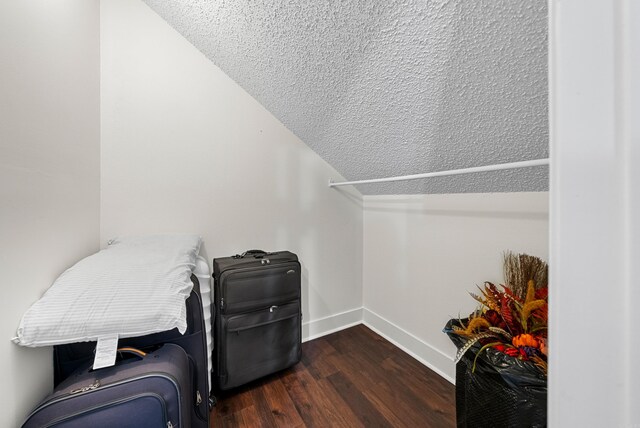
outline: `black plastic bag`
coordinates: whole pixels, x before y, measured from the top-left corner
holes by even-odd
[[[475,358],[481,346],[476,344],[469,350],[456,365],[456,410],[457,424],[458,428],[507,427],[546,427],[547,391],[546,377],[530,362],[511,357],[492,348],[488,348],[480,354],[476,360],[475,372],[472,370]],[[453,326],[458,325],[458,320],[450,320],[443,330],[459,349],[465,344],[465,338],[453,333]]]

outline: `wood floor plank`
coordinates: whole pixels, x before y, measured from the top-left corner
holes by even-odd
[[[403,421],[405,425],[416,426],[425,426],[430,415],[426,416],[422,405],[416,406],[417,398],[406,395],[405,386],[398,383],[386,373],[381,370],[381,366],[362,355],[350,355],[350,358],[344,358],[338,362],[343,368],[342,372],[360,389],[371,402],[375,402],[378,410],[397,426],[397,420]]]
[[[339,370],[329,361],[328,355],[334,355],[337,351],[326,341],[316,340],[305,343],[305,350],[302,361],[315,379],[323,379]]]
[[[330,426],[328,419],[318,404],[327,398],[320,392],[313,376],[305,368],[302,370],[297,370],[286,375],[282,379],[284,385],[288,393],[295,405],[301,417],[304,421],[307,427],[323,427]]]
[[[365,326],[359,325],[303,344],[303,357],[301,362],[290,369],[220,395],[218,403],[212,412],[212,426],[219,427],[352,427],[427,427],[442,428],[455,426],[455,388],[446,380]]]
[[[303,427],[304,423],[280,378],[273,381],[265,383],[264,388],[264,395],[276,423],[277,427]]]
[[[350,380],[340,371],[328,377],[328,379],[336,391],[349,406],[362,424],[368,427],[392,427],[391,423],[387,420]]]
[[[421,379],[418,374],[413,371],[406,370],[406,365],[402,363],[398,363],[394,358],[389,358],[383,362],[383,367],[392,373],[432,410],[439,413],[446,413],[452,410],[450,404],[452,400],[455,400],[455,394],[451,392],[447,394],[445,391],[438,391],[438,388],[432,389],[430,384]],[[425,390],[431,391],[431,394],[424,394]]]
[[[327,378],[323,379],[320,379],[317,383],[322,391],[323,395],[329,399],[322,402],[322,411],[329,421],[332,427],[356,428],[365,426],[345,401],[341,397]]]
[[[242,420],[242,424],[240,426],[247,428],[258,428],[263,426],[258,413],[254,405],[246,407],[239,411]]]
[[[255,408],[257,412],[262,425],[260,426],[271,428],[277,428],[277,425],[267,401],[264,392],[264,387],[263,389],[264,382],[257,384],[257,386],[251,390],[251,396],[255,404]]]
[[[394,376],[394,372],[389,371],[387,379],[378,382],[380,386],[394,392],[397,400],[402,404],[404,410],[413,409],[412,417],[416,418],[415,423],[425,427],[437,427],[446,426],[446,415],[443,419],[443,415],[447,413],[447,409],[451,409],[453,418],[455,418],[454,407],[447,403],[445,408],[432,403],[426,396],[423,389],[416,388],[412,388],[413,383],[409,376]],[[456,402],[453,399],[451,403]]]
[[[344,374],[358,389],[364,393],[366,397],[377,404],[377,408],[382,414],[387,415],[386,419],[390,421],[395,420],[395,409],[392,408],[395,397],[393,393],[387,390],[381,389],[376,382],[377,378],[367,371],[366,367],[363,363],[363,359],[357,354],[349,353],[343,356],[336,356],[334,364],[340,368],[340,372]]]
[[[232,413],[224,416],[220,419],[219,420],[218,424],[215,425],[223,428],[228,427],[233,427],[242,426],[240,421],[237,420],[237,415],[236,413]]]

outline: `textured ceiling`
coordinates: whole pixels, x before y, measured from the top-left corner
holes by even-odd
[[[252,0],[144,0],[147,4],[263,105],[349,181],[542,158],[548,157],[547,66],[547,0],[489,0],[485,1],[451,0],[387,0],[383,1],[329,0],[286,1]],[[390,194],[539,191],[548,189],[547,166],[516,170],[357,186],[365,194]]]

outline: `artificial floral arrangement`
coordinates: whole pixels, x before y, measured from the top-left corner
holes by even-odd
[[[483,287],[478,287],[481,294],[470,293],[473,298],[480,303],[480,307],[465,320],[459,319],[452,325],[449,334],[458,335],[465,343],[459,349],[455,359],[456,364],[472,348],[477,350],[473,365],[473,371],[479,356],[489,348],[519,360],[530,362],[546,378],[547,368],[548,281],[548,265],[539,258],[530,255],[507,252],[504,256],[504,268],[505,284],[498,286],[486,281]]]

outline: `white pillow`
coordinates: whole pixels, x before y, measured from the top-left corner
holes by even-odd
[[[200,237],[188,235],[158,236],[118,238],[110,241],[108,247],[80,261],[63,273],[37,302],[32,305],[23,316],[14,341],[20,345],[33,347],[95,340],[99,338],[116,334],[121,338],[139,336],[178,328],[182,334],[187,330],[185,299],[190,295],[193,284],[190,279],[201,243]]]

